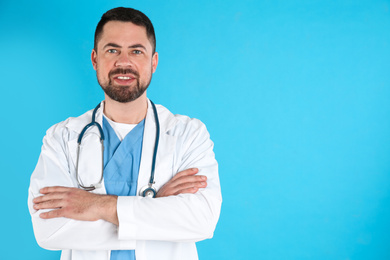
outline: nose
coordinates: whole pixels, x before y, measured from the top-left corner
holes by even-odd
[[[116,60],[115,65],[115,66],[120,67],[132,66],[132,63],[130,58],[128,54],[123,52],[118,56],[117,62]]]

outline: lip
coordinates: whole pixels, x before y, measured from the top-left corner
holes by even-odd
[[[130,74],[117,74],[113,76],[113,80],[117,83],[121,85],[126,85],[131,83],[137,78],[134,75]]]
[[[124,77],[131,78],[129,79],[133,79],[136,77],[132,74],[128,73],[129,74],[117,74],[113,75],[113,78]]]

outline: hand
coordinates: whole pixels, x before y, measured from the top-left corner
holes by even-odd
[[[103,219],[112,223],[118,225],[118,221],[116,209],[117,198],[116,196],[102,195],[91,193],[82,189],[56,186],[54,187],[46,187],[41,189],[40,193],[45,195],[35,198],[33,201],[35,210],[48,209],[53,209],[53,210],[40,214],[40,218],[47,219],[62,217],[78,220],[91,221],[95,221],[101,219]]]
[[[175,195],[187,193],[195,193],[201,188],[205,188],[207,185],[207,177],[202,175],[194,175],[199,172],[197,168],[191,168],[178,173],[169,181],[163,186],[161,187],[156,196],[157,197],[166,197],[171,195]]]

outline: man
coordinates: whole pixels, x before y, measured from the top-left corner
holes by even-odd
[[[213,144],[205,127],[199,120],[172,114],[162,106],[154,106],[146,96],[146,90],[157,67],[158,57],[153,26],[145,14],[130,8],[115,8],[105,13],[97,26],[95,34],[95,44],[91,57],[98,81],[105,93],[105,100],[94,111],[90,111],[77,118],[70,118],[50,128],[44,138],[40,158],[31,178],[28,202],[37,243],[43,248],[62,251],[61,259],[86,259],[90,260],[111,259],[154,259],[185,260],[198,259],[195,242],[212,237],[220,212],[221,200],[217,163],[214,157]],[[155,198],[139,196],[145,186],[149,192],[153,184],[157,191]],[[104,151],[100,147],[99,136],[104,136]],[[154,181],[149,180],[154,170]],[[82,129],[92,122],[93,126]]]

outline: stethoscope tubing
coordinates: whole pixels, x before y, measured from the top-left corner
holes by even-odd
[[[157,113],[157,110],[154,103],[151,101],[150,101],[153,108],[154,116],[155,120],[156,130],[155,145],[154,150],[152,163],[151,174],[149,182],[150,186],[155,183],[154,182],[155,168],[157,153],[159,141],[160,131],[160,126]]]
[[[103,180],[104,166],[103,158],[104,156],[104,140],[105,138],[103,130],[100,124],[96,120],[96,115],[97,111],[100,107],[100,102],[93,111],[92,116],[91,122],[84,127],[80,133],[77,141],[78,143],[77,153],[76,168],[76,178],[79,186],[83,189],[87,191],[91,191],[95,189],[100,187]],[[102,170],[101,177],[98,183],[94,184],[90,186],[84,186],[79,179],[78,169],[79,163],[80,146],[81,146],[82,139],[88,129],[93,126],[95,126],[98,128],[100,135],[100,140],[102,148]],[[152,161],[151,174],[148,185],[141,190],[141,195],[146,196],[155,197],[157,193],[154,187],[153,188],[155,173],[155,168],[158,146],[159,142],[160,130],[160,126],[156,107],[154,103],[150,100],[152,107],[155,120],[156,131],[155,144]]]

